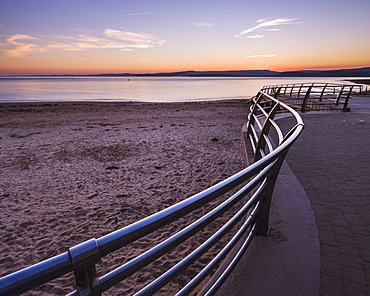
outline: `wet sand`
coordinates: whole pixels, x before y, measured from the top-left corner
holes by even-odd
[[[240,135],[242,126],[246,122],[248,110],[244,100],[223,102],[159,104],[54,103],[50,104],[0,104],[0,199],[1,205],[0,228],[0,276],[5,275],[66,251],[71,247],[91,238],[98,238],[167,207],[205,189],[242,169],[244,165]],[[134,286],[141,285],[164,272],[180,252],[186,253],[186,248],[181,248],[175,255],[163,256],[153,266],[154,270],[145,271],[133,276],[109,291],[108,295],[126,295],[138,290]],[[122,251],[104,258],[98,268],[99,276],[139,254],[162,236],[151,236],[129,246]],[[73,275],[68,275],[26,295],[60,295],[73,291]],[[167,228],[167,234],[172,234],[181,226],[175,225]],[[170,295],[173,287],[169,285],[161,293]]]

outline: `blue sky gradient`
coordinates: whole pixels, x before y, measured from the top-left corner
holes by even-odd
[[[303,69],[327,69],[352,68],[370,66],[370,40],[368,32],[370,28],[370,0],[338,1],[288,1],[205,1],[199,0],[177,1],[173,0],[143,1],[109,0],[105,1],[57,0],[0,0],[0,75],[21,74],[38,74],[136,73],[150,73],[163,71],[265,69],[281,71]]]

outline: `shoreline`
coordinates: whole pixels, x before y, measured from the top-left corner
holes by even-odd
[[[17,107],[49,106],[53,106],[76,105],[74,106],[83,105],[102,105],[111,106],[113,105],[124,106],[141,105],[139,106],[152,105],[177,105],[208,104],[229,103],[246,102],[250,100],[250,98],[241,97],[243,98],[218,99],[201,100],[197,100],[182,102],[156,102],[134,101],[114,101],[110,102],[100,101],[30,101],[0,102],[0,108],[5,107],[9,107],[9,105],[13,105]]]
[[[355,79],[347,79],[344,81],[354,82],[352,83],[361,84],[365,84],[370,85],[370,79],[357,79],[353,78]]]

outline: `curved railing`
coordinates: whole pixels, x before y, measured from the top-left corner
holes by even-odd
[[[73,271],[77,290],[68,295],[98,295],[146,267],[178,246],[185,244],[187,255],[183,258],[177,258],[169,269],[164,271],[162,275],[144,284],[135,295],[152,295],[196,262],[200,268],[194,273],[192,278],[186,278],[186,282],[178,286],[177,295],[186,295],[193,291],[200,294],[213,295],[225,280],[246,250],[254,236],[258,234],[265,235],[269,234],[269,211],[271,198],[277,176],[284,158],[290,147],[300,134],[303,128],[303,121],[296,111],[265,92],[261,91],[251,100],[249,119],[244,129],[243,142],[247,151],[250,142],[254,157],[253,163],[243,170],[221,182],[193,196],[137,222],[97,239],[92,239],[69,249],[69,251],[4,277],[0,279],[0,295],[15,295],[29,290]],[[96,268],[101,258],[119,249],[164,227],[171,223],[182,224],[181,230],[134,258],[126,258],[127,262],[104,275],[97,275]],[[280,112],[288,112],[295,120],[290,131],[284,134],[274,120],[275,115]],[[274,145],[269,136],[274,129],[278,139]],[[186,244],[187,239],[195,237],[196,244]],[[185,216],[193,218],[187,225],[181,217]],[[205,228],[210,229],[206,234],[202,233]],[[206,254],[211,254],[201,261]],[[199,214],[200,207],[203,211]]]
[[[271,85],[262,87],[263,91],[274,96],[288,105],[303,112],[309,111],[334,110],[340,110],[345,112],[350,110],[348,107],[349,101],[352,94],[361,94],[363,85],[353,84],[318,83],[300,83],[298,84]]]

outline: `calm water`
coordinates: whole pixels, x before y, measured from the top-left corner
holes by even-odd
[[[119,102],[131,101],[138,102],[178,102],[222,99],[241,98],[251,98],[264,85],[269,85],[299,83],[328,82],[343,83],[343,77],[309,78],[239,78],[199,78],[177,77],[131,77],[69,77],[47,78],[25,77],[10,78],[0,77],[0,102],[49,102],[74,101]]]

